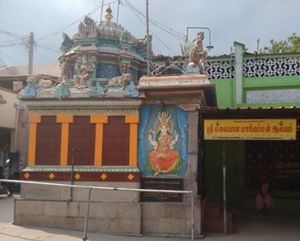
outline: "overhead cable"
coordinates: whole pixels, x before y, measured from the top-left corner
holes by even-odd
[[[36,47],[47,50],[58,53],[60,53],[60,52],[57,48],[53,48],[49,46],[37,45],[36,46]]]
[[[58,34],[60,34],[67,29],[74,25],[82,20],[84,16],[90,16],[94,14],[97,11],[102,8],[102,4],[98,4],[95,8],[88,13],[82,16],[76,20],[64,27],[50,34],[48,34],[44,36],[37,39],[37,41],[40,41],[46,39],[50,37],[55,36]],[[115,0],[105,4],[103,5],[108,5],[112,4],[116,2],[118,2],[118,0]]]
[[[174,55],[176,55],[176,54],[173,50],[172,51],[169,47],[161,38],[160,39],[156,33],[155,35],[155,33],[152,29],[151,32],[162,44],[164,46]],[[142,23],[142,24],[146,25],[146,22],[144,18],[140,18],[142,17],[131,7],[133,6],[128,6],[129,8],[136,16]]]
[[[5,30],[1,29],[0,30],[0,34],[4,34],[14,38],[16,39],[20,39],[18,40],[23,39],[24,39],[24,35],[19,34],[10,32],[10,31]]]
[[[150,23],[163,31],[180,40],[184,40],[185,39],[185,35],[176,31],[171,28],[168,27],[164,24],[150,18],[149,21]],[[146,19],[146,16],[131,3],[130,2],[129,0],[125,0],[127,4],[130,9],[135,11],[141,16],[145,19]],[[165,27],[162,27],[163,26]]]
[[[0,44],[0,48],[10,47],[15,46],[22,45],[25,43],[21,42],[22,43],[18,42],[20,43],[14,42],[12,43],[4,44]]]
[[[20,65],[17,61],[7,54],[5,53],[1,50],[0,49],[0,53],[1,53],[8,58],[13,62],[18,65]]]

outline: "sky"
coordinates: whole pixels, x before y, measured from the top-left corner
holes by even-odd
[[[245,44],[248,52],[256,51],[258,38],[260,47],[268,46],[271,39],[284,40],[293,33],[300,35],[299,25],[300,21],[300,0],[294,0],[171,0],[149,0],[150,32],[153,36],[153,49],[155,54],[171,55],[181,55],[180,44],[184,44],[187,27],[202,27],[210,29],[211,37],[211,44],[215,47],[208,52],[210,56],[229,54],[235,40]],[[100,22],[102,0],[0,0],[0,65],[27,65],[28,59],[28,51],[25,44],[30,32],[33,32],[37,45],[34,50],[34,64],[55,64],[59,55],[59,49],[62,39],[62,31],[72,37],[77,31],[78,25],[87,13],[97,22]],[[146,0],[120,0],[118,22],[136,37],[141,38],[145,36],[146,30],[144,17],[146,5]],[[209,32],[205,29],[189,29],[187,38],[192,40],[198,31],[205,31],[204,46],[209,45]],[[117,17],[117,0],[104,0],[105,7],[110,5],[114,14],[113,22]],[[18,44],[14,46],[6,46]]]

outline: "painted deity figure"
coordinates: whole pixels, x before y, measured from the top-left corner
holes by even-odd
[[[156,131],[152,129],[149,130],[148,139],[153,148],[153,150],[149,152],[148,157],[151,168],[156,176],[162,173],[170,173],[176,167],[180,160],[180,155],[178,151],[174,150],[174,146],[178,140],[178,135],[175,130],[173,135],[173,130],[171,118],[171,114],[166,111],[160,111],[157,116],[158,119],[156,127]]]
[[[120,76],[116,76],[111,79],[108,83],[108,86],[119,86],[123,89],[130,83],[131,79],[132,79],[131,74],[127,73],[128,74],[124,74]]]
[[[65,81],[69,79],[70,79],[69,76],[69,67],[66,60],[64,60],[60,62],[61,74],[61,81]]]
[[[76,87],[85,87],[87,86],[87,82],[90,78],[93,72],[94,66],[88,54],[84,54],[81,60],[81,61],[75,68],[78,75],[75,76],[76,83]]]

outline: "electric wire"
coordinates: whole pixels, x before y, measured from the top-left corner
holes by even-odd
[[[154,29],[151,29],[151,33],[160,41],[162,45],[164,45],[166,48],[167,49],[174,55],[176,55],[176,54],[172,49],[168,48],[170,47],[159,37],[158,36],[153,30]],[[145,20],[140,17],[136,12],[135,9],[130,7],[131,6],[128,6],[130,10],[134,13],[143,24],[146,25]]]
[[[135,14],[144,25],[146,25],[145,21],[146,21],[145,15],[143,14],[136,8],[127,0],[125,0],[128,4],[128,8]],[[151,30],[152,34],[159,40],[159,42],[174,55],[176,55],[173,50],[171,50],[167,44],[163,41],[161,39],[153,30],[152,28]],[[181,35],[182,38],[179,38],[181,41],[185,39],[185,35]],[[165,32],[163,29],[159,28],[160,29],[164,31]],[[156,26],[155,23],[154,26]],[[172,36],[174,37],[173,34]],[[175,38],[178,39],[177,37]]]
[[[90,16],[94,14],[101,8],[102,8],[102,4],[98,4],[94,9],[89,12],[90,13],[85,14],[76,20],[64,27],[52,33],[46,35],[36,39],[38,40],[36,41],[40,41],[48,38],[51,37],[55,36],[62,33],[62,32],[71,27],[82,20],[84,17],[85,16]],[[118,2],[118,0],[113,0],[115,1],[111,1],[108,3],[104,4],[104,6],[112,4],[116,2]]]
[[[153,30],[150,32],[165,46],[172,54],[176,55],[176,53],[168,47],[168,45],[159,38],[158,35],[153,32]],[[130,9],[143,24],[146,25],[146,24],[145,20],[140,17],[134,10],[129,7]]]
[[[165,25],[164,24],[152,19],[150,19],[150,23],[154,26],[165,32],[169,34],[175,38],[181,40],[185,38],[185,35],[174,30],[174,29],[170,28]],[[146,16],[132,4],[128,0],[124,0],[129,8],[139,19],[144,25],[145,23]],[[74,21],[63,28],[53,33],[49,34],[46,35],[37,39],[36,41],[40,41],[56,35],[60,33],[82,20],[82,16],[81,18]],[[101,10],[103,6],[122,2],[119,0],[115,0],[105,4],[98,4],[93,10],[83,16],[85,16],[87,15],[90,16],[96,13],[101,7]],[[36,47],[59,53],[61,51],[59,51],[51,46],[47,46],[38,44],[39,45],[35,44]],[[3,30],[0,29],[0,33],[2,33],[24,41],[24,37],[20,37],[13,33]],[[176,54],[169,48],[167,44],[162,41],[158,36],[158,35],[153,32],[153,30],[152,29],[152,33],[172,54]],[[21,45],[25,43],[11,43],[11,45],[9,46],[12,46]],[[76,39],[73,44],[72,49],[77,43]],[[3,43],[0,47],[4,47]],[[9,44],[5,45],[8,46]],[[67,60],[69,57],[68,55]],[[159,72],[157,75],[160,74]]]
[[[61,29],[51,34],[46,35],[43,37],[37,39],[36,41],[40,41],[52,36],[54,36],[60,33],[66,29],[72,26],[83,19],[85,15],[90,16],[96,13],[98,9],[102,8],[104,6],[109,5],[113,3],[118,2],[118,0],[115,0],[108,3],[102,5],[102,4],[97,5],[93,10],[88,13],[84,15],[79,19],[75,21]],[[44,49],[50,51],[58,53],[60,53],[60,51],[56,47],[37,44],[36,43],[36,47]],[[71,49],[75,47],[78,43],[78,41],[79,40],[75,39],[71,48]],[[70,57],[71,56],[67,56],[65,60],[66,61],[68,61]]]
[[[102,4],[98,4],[95,8],[88,13],[84,15],[80,18],[75,21],[74,21],[61,29],[55,32],[36,39],[35,42],[35,47],[58,53],[60,53],[60,51],[55,47],[36,44],[37,41],[41,41],[61,33],[62,32],[75,24],[80,21],[84,18],[85,15],[90,16],[94,14],[101,8],[102,8]],[[109,5],[113,3],[118,2],[118,0],[113,0],[115,1],[112,1],[103,5],[104,6]],[[77,44],[77,40],[75,40],[73,45],[72,48]],[[2,30],[5,34],[9,33],[8,31]],[[22,39],[24,40],[24,36]],[[10,45],[13,46],[13,44]],[[21,42],[20,45],[22,44]],[[1,44],[0,46],[1,48]]]
[[[1,66],[0,67],[1,67],[5,70],[6,70],[11,74],[10,77],[12,77],[13,81],[20,81],[20,79],[15,76],[15,72],[13,72],[10,66],[6,65],[5,61],[1,58],[1,55],[0,57],[0,61],[5,65]],[[0,49],[0,54],[1,52],[3,53]],[[13,88],[12,90],[14,91]]]
[[[47,50],[58,53],[60,53],[60,52],[57,48],[50,46],[45,45],[41,45],[37,44],[36,47]]]
[[[20,43],[14,43],[0,44],[0,48],[12,47],[15,46],[21,45],[25,44],[22,42]]]
[[[8,39],[10,40],[4,40],[0,41],[1,44],[10,43],[19,43],[19,41],[23,41],[22,42],[26,40],[26,37],[22,38],[24,39],[16,40]]]
[[[1,58],[1,55],[0,57],[0,61],[1,59],[4,64],[4,66],[3,66],[11,75],[14,81],[20,81],[20,79],[16,77],[18,76],[15,75],[15,72],[13,72],[10,66],[6,65],[5,61]],[[0,49],[0,53],[1,53],[7,57],[13,61],[11,62],[17,63],[19,65],[14,59],[2,51]]]
[[[183,40],[187,37],[183,34],[178,32],[173,29],[168,27],[164,24],[150,18],[149,21],[150,23],[163,31],[169,34],[175,38],[179,40]],[[128,4],[126,5],[135,11],[141,16],[145,19],[147,19],[146,18],[145,14],[144,14],[132,4],[131,4],[129,0],[123,0]],[[162,27],[163,25],[164,27],[164,28]]]
[[[186,56],[182,56],[176,60],[176,61],[171,63],[174,65],[176,65],[176,64],[181,62],[184,61],[185,57],[186,59]],[[160,75],[167,70],[173,66],[170,65],[166,67],[166,68],[159,72],[154,75],[155,77]]]
[[[1,50],[0,49],[0,53],[2,53],[2,55],[6,56],[8,58],[14,63],[18,65],[19,65],[21,64],[17,62],[19,61],[17,61],[9,55],[4,52]]]
[[[63,28],[55,32],[36,39],[35,42],[35,47],[40,48],[58,53],[60,53],[60,51],[56,48],[55,47],[36,44],[36,41],[41,41],[46,39],[52,36],[59,34],[83,19],[83,17],[87,15],[90,16],[94,14],[101,8],[104,6],[112,4],[116,2],[119,2],[119,0],[115,0],[110,2],[103,5],[101,4],[98,5],[92,10],[79,19],[76,20],[69,24]],[[20,45],[24,44],[24,45],[28,44],[24,41],[28,39],[27,38],[19,35],[19,34],[12,33],[8,31],[0,29],[0,34],[3,34],[8,35],[19,40],[22,40],[22,42],[14,42],[17,40],[8,40],[2,41],[2,45],[0,45],[0,47],[7,47]],[[0,50],[0,53],[8,58],[14,63],[18,65],[21,65],[18,63],[11,57]],[[78,41],[76,40],[75,39],[72,48],[76,45]],[[66,61],[70,58],[67,56]],[[5,64],[4,60],[3,63]],[[8,44],[3,44],[6,43]]]
[[[6,63],[5,62],[1,57],[0,55],[0,68],[4,67],[5,65],[6,67]],[[4,64],[1,64],[2,63]]]
[[[16,46],[25,44],[28,37],[22,36],[21,34],[13,33],[9,31],[1,29],[0,30],[0,34],[9,36],[16,39],[10,39],[4,40],[0,42],[0,48],[3,48]]]
[[[1,29],[0,30],[0,34],[7,35],[13,38],[20,40],[24,38],[24,35],[19,34],[10,32],[10,31],[5,30]]]
[[[179,58],[174,62],[171,64],[176,65],[178,63],[183,62],[186,57],[187,56],[182,56]],[[138,18],[144,25],[146,24],[144,19],[141,18],[133,9],[128,6]],[[166,68],[159,72],[154,75],[154,76],[158,76],[165,72],[167,70],[173,66],[170,66],[172,65],[166,67]],[[173,53],[173,51],[169,49],[165,43],[152,31],[151,31],[153,35],[155,35],[158,39],[159,40],[175,55],[175,53]]]

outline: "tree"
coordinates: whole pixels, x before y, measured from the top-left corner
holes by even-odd
[[[296,33],[293,33],[292,35],[287,38],[287,40],[279,40],[281,41],[270,40],[270,46],[268,47],[264,47],[263,50],[260,51],[263,53],[272,53],[270,54],[279,53],[287,53],[300,52],[300,37],[299,35],[298,37]]]

